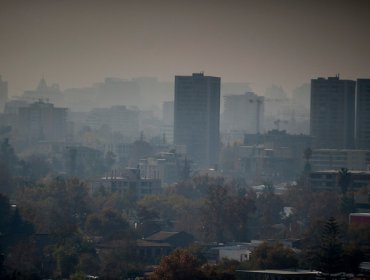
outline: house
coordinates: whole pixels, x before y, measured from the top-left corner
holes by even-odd
[[[224,246],[212,248],[212,250],[217,252],[218,250],[218,260],[226,259],[240,261],[238,262],[248,261],[250,260],[250,256],[252,252],[252,247],[247,245],[249,244],[236,244],[238,245]]]
[[[190,234],[183,231],[179,232],[160,231],[158,232],[153,234],[145,238],[146,241],[149,241],[159,243],[168,243],[173,248],[186,247],[190,245],[190,244],[194,242],[194,237]]]
[[[181,247],[186,247],[190,245],[194,240],[193,236],[185,232],[178,232],[160,231],[149,236],[144,239],[137,240],[136,243],[137,248],[137,252],[141,259],[147,263],[154,264],[158,264],[161,258],[168,255],[175,249]]]
[[[159,263],[160,259],[165,256],[170,254],[170,253],[172,249],[171,245],[169,243],[165,243],[153,242],[145,240],[137,240],[136,244],[137,246],[137,252],[140,257],[141,260],[148,263]]]

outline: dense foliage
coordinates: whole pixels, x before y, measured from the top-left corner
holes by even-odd
[[[165,188],[161,195],[148,195],[140,200],[129,194],[123,195],[117,192],[109,192],[103,189],[93,194],[89,190],[87,182],[65,174],[56,176],[47,163],[51,159],[40,156],[29,156],[22,159],[18,158],[9,142],[3,141],[0,148],[0,278],[28,279],[55,278],[83,279],[86,275],[100,276],[104,279],[122,279],[143,275],[149,265],[157,264],[140,257],[137,241],[160,230],[175,231],[184,231],[192,234],[203,246],[201,250],[178,250],[163,258],[151,279],[234,279],[236,268],[263,269],[308,268],[330,273],[343,271],[357,273],[359,263],[366,259],[369,247],[370,227],[348,226],[348,214],[353,206],[353,193],[349,172],[343,169],[338,175],[340,191],[312,191],[299,185],[289,186],[283,194],[277,194],[272,184],[266,184],[264,190],[256,191],[246,185],[243,180],[231,180],[206,176],[184,176],[184,180]],[[249,261],[242,263],[223,259],[216,265],[207,264],[205,250],[219,243],[238,242],[247,242],[253,239],[267,239],[276,240],[286,238],[304,239],[302,250],[298,252],[283,246],[280,242],[263,243],[254,250]],[[73,152],[69,151],[69,164],[76,165],[75,175],[82,174],[91,167],[95,172],[99,165],[79,168]],[[114,155],[107,153],[103,159],[105,166],[111,165],[114,160]]]

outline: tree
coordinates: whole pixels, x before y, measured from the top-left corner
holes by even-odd
[[[75,272],[76,267],[78,263],[78,246],[75,246],[79,243],[71,242],[70,241],[72,240],[68,240],[68,242],[65,242],[61,244],[56,245],[53,249],[53,257],[56,263],[56,269],[54,272],[55,277],[66,278],[68,278],[71,274]]]
[[[344,254],[344,267],[346,272],[357,274],[359,271],[359,264],[366,260],[366,256],[368,253],[370,245],[370,227],[367,225],[358,225],[350,225],[345,233],[344,238],[344,244],[343,248]]]
[[[352,181],[352,175],[347,168],[342,168],[338,171],[337,178],[338,184],[340,188],[342,193],[340,207],[341,212],[346,216],[351,213],[355,211],[356,207],[355,206],[354,196],[353,192],[350,192],[350,189]]]
[[[104,279],[131,279],[137,276],[141,275],[144,268],[142,262],[138,259],[138,255],[135,254],[136,248],[136,243],[134,239],[124,239],[120,240],[116,240],[112,243],[108,243],[107,249],[100,249],[99,256],[101,260],[101,267],[100,276]]]
[[[150,210],[143,206],[140,206],[138,212],[138,218],[139,222],[137,226],[137,228],[138,232],[141,237],[145,237],[158,231],[161,229],[160,226],[158,219],[159,219],[159,215],[157,211],[155,210]]]
[[[9,252],[5,260],[5,265],[7,270],[11,273],[20,275],[22,277],[16,277],[16,279],[39,279],[40,274],[41,270],[41,259],[35,243],[31,241],[27,240],[21,240],[9,248]]]
[[[86,221],[85,228],[86,232],[93,235],[97,235],[102,236],[107,240],[112,240],[127,236],[130,232],[129,223],[123,218],[121,214],[114,210],[110,209],[106,209],[101,212],[89,215]]]
[[[300,229],[294,234],[298,237],[312,226],[316,224],[317,221],[321,220],[325,220],[331,217],[339,218],[341,215],[339,207],[340,198],[337,192],[333,191],[312,191],[300,186],[291,186],[283,195],[284,205],[292,207],[293,212],[290,221],[293,226],[293,232],[294,230],[294,225]]]
[[[0,235],[3,239],[7,241],[8,245],[10,245],[19,241],[26,238],[33,233],[33,228],[32,224],[24,221],[19,212],[18,208],[13,209],[10,204],[8,198],[0,193]]]
[[[232,190],[232,186],[214,185],[209,185],[202,213],[203,223],[205,238],[210,241],[225,242],[229,240],[248,241],[248,233],[247,231],[248,227],[249,215],[254,212],[255,208],[254,201],[251,196],[242,192],[238,192],[238,190]]]
[[[240,269],[240,262],[239,262],[235,260],[230,260],[225,258],[221,260],[215,265],[211,265],[207,264],[202,267],[202,271],[206,278],[206,279],[219,280],[235,280],[236,278],[236,274],[235,270]]]
[[[10,144],[7,138],[2,141],[0,145],[0,192],[8,196],[12,194],[14,190],[13,189],[12,178],[15,174],[19,173],[19,161],[15,153],[13,148]]]
[[[23,162],[25,169],[26,169],[23,175],[32,180],[37,180],[42,178],[46,176],[51,170],[50,166],[51,164],[46,157],[47,156],[33,154],[27,157]]]
[[[9,232],[9,225],[11,218],[11,207],[9,201],[9,200],[6,196],[1,193],[0,194],[0,231],[1,235],[2,235]]]
[[[282,243],[277,243],[270,245],[267,243],[262,243],[254,249],[251,255],[251,260],[249,265],[251,269],[281,269],[296,268],[298,265],[298,259],[295,253],[292,249],[285,247]]]
[[[339,227],[335,219],[332,217],[326,221],[321,230],[321,234],[320,241],[318,249],[319,249],[316,255],[317,261],[317,269],[325,273],[334,273],[341,272],[343,267],[343,244],[341,240],[340,241]]]
[[[158,227],[160,222],[160,227],[170,230],[181,231],[185,231],[199,238],[202,238],[201,227],[201,219],[200,210],[203,205],[203,201],[199,199],[192,199],[179,194],[172,188],[163,195],[148,195],[138,202],[140,208],[146,208],[149,212],[158,214],[157,222],[150,222],[150,227],[155,228],[155,223]],[[183,181],[180,185],[186,185]]]
[[[61,178],[57,178],[49,181],[45,180],[42,185],[30,186],[19,191],[16,198],[21,215],[28,221],[34,224],[37,232],[47,233],[51,233],[63,239],[74,233],[83,225],[87,215],[91,212],[91,203],[90,198],[87,193],[87,189],[85,185],[76,179],[65,180]]]
[[[280,196],[276,195],[274,192],[274,187],[271,185],[266,185],[264,191],[257,196],[256,201],[256,208],[255,219],[259,229],[259,234],[261,238],[272,238],[271,234],[277,234],[275,230],[271,233],[271,225],[277,224],[281,222],[282,214],[284,208],[284,204]]]
[[[91,275],[98,275],[100,270],[100,264],[99,257],[96,253],[94,248],[93,252],[84,252],[79,255],[79,259],[77,267],[77,270],[84,273],[84,274]]]
[[[198,258],[194,256],[188,252],[184,250],[176,250],[168,256],[163,257],[159,265],[155,270],[153,274],[150,278],[150,280],[185,280],[192,279],[196,280],[201,279],[205,279],[201,270],[201,263]]]
[[[349,189],[352,180],[352,176],[351,174],[347,168],[341,168],[338,172],[338,176],[337,174],[338,179],[338,183],[341,189],[343,195],[345,195]]]

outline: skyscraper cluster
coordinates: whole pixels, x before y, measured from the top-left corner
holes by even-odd
[[[357,81],[349,80],[341,80],[338,75],[334,77],[311,79],[311,101],[310,124],[310,133],[313,138],[313,148],[344,149],[370,149],[370,79],[358,79]]]

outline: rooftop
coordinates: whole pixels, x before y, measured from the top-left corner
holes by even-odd
[[[164,231],[160,231],[156,233],[147,237],[146,240],[157,241],[165,240],[169,238],[178,234],[180,233],[178,232],[172,232]]]
[[[318,274],[318,271],[302,270],[296,269],[298,270],[279,270],[270,269],[266,270],[236,270],[240,272],[250,273],[265,274],[284,275],[314,275]]]

